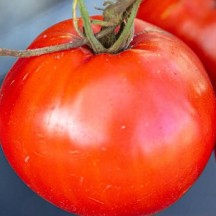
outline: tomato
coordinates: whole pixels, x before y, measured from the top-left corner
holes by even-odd
[[[179,199],[192,185],[200,175],[208,161],[214,145],[216,113],[214,92],[209,79],[203,66],[198,58],[185,44],[175,37],[152,25],[140,20],[135,20],[135,35],[128,49],[117,54],[94,54],[88,47],[84,46],[65,51],[29,58],[19,59],[8,73],[0,90],[0,136],[3,150],[8,161],[23,181],[34,191],[48,201],[67,211],[81,215],[90,215],[99,216],[103,215],[130,216],[146,215],[165,209]],[[74,41],[76,33],[70,20],[65,20],[47,29],[36,38],[30,46],[30,49]],[[94,32],[99,31],[99,27],[95,25]]]
[[[187,0],[144,0],[141,4],[137,17],[157,25],[174,34],[180,38],[190,46],[196,53],[200,58],[205,66],[213,84],[214,88],[216,89],[216,25],[216,4],[215,0],[195,0],[191,1]]]

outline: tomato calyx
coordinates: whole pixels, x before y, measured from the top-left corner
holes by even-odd
[[[89,17],[86,9],[83,0],[74,0],[73,7],[73,14],[78,4],[82,6],[82,13],[84,14],[85,24],[84,30],[83,34],[78,28],[78,34],[82,33],[81,38],[72,42],[45,47],[35,49],[17,50],[4,48],[0,48],[0,56],[9,56],[21,58],[26,58],[34,56],[40,56],[45,54],[68,50],[79,47],[86,44],[96,53],[117,53],[128,48],[130,42],[133,37],[133,22],[137,12],[139,6],[142,0],[118,0],[114,3],[110,3],[110,1],[105,1],[104,6],[106,6],[103,13],[104,20],[94,20],[93,23],[90,21],[89,23]],[[101,26],[101,31],[95,34],[91,33],[91,24],[98,24]],[[92,38],[94,39],[92,43]]]
[[[78,33],[82,38],[86,38],[89,46],[96,54],[101,53],[117,53],[123,50],[127,49],[133,37],[134,27],[133,25],[141,0],[131,1],[125,1],[123,5],[120,0],[115,3],[105,2],[106,6],[103,13],[103,20],[96,20],[90,21],[89,15],[84,3],[84,0],[79,1],[75,0],[73,5],[74,11],[73,15],[77,14],[75,12],[76,5],[78,4],[83,22],[83,29],[85,33],[83,34],[77,26],[76,18],[74,15],[74,24],[76,29]],[[102,38],[98,39],[93,32],[91,25],[93,23],[97,24],[101,26],[101,31],[105,30],[109,30],[109,33],[103,36]]]

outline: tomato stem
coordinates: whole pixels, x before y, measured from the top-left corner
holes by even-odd
[[[96,38],[92,28],[91,26],[91,22],[90,17],[88,13],[88,11],[85,5],[84,0],[79,0],[78,3],[78,4],[83,22],[84,27],[83,27],[85,31],[85,36],[89,44],[89,45],[94,52],[97,53],[105,52],[105,49],[98,39]]]
[[[128,48],[128,47],[130,43],[133,38],[134,34],[134,20],[136,16],[141,0],[138,0],[123,14],[123,18],[124,18],[122,23],[121,23],[119,35],[117,38],[117,39],[113,45],[112,45],[108,51],[110,52],[108,53],[115,53],[125,49]],[[125,18],[126,21],[124,21]]]
[[[105,1],[104,6],[106,6],[103,13],[104,19],[103,21],[97,20],[92,22],[102,26],[101,31],[95,35],[90,28],[91,24],[92,24],[87,17],[88,13],[85,7],[83,0],[74,0],[73,11],[73,19],[75,16],[75,20],[72,21],[75,25],[75,29],[82,38],[75,41],[63,44],[51,46],[41,48],[22,50],[16,50],[10,49],[0,48],[0,56],[11,56],[15,57],[24,58],[35,56],[38,56],[50,53],[61,51],[68,50],[79,47],[86,44],[90,46],[96,54],[97,53],[105,52],[112,53],[116,53],[128,47],[129,43],[132,38],[133,34],[133,21],[136,15],[137,10],[142,0],[117,0],[115,4],[109,1]],[[84,34],[77,28],[77,21],[75,11],[78,3],[82,11],[80,12],[85,19],[84,28],[86,32]],[[119,27],[119,31],[116,33],[116,28]]]
[[[133,37],[134,28],[133,26],[134,20],[136,16],[138,8],[142,0],[133,1],[133,3],[129,4],[130,1],[126,1],[120,0],[115,3],[108,2],[108,6],[105,9],[103,15],[104,19],[102,21],[100,20],[91,21],[88,12],[84,3],[84,0],[80,0],[78,3],[82,19],[83,19],[83,27],[85,35],[82,34],[76,26],[77,33],[87,39],[90,48],[96,53],[117,53],[128,48],[129,44]],[[110,33],[99,39],[96,38],[92,29],[92,23],[102,26],[102,31],[106,29],[110,29]],[[74,11],[77,4],[77,0],[75,0],[73,4]],[[107,2],[104,3],[107,5]],[[118,28],[118,31],[115,30]]]
[[[83,39],[79,39],[75,41],[67,43],[56,45],[39,48],[22,50],[9,49],[5,48],[0,48],[0,56],[10,56],[14,57],[25,58],[47,54],[61,51],[68,50],[79,47],[88,43],[87,39],[85,38]],[[111,31],[108,29],[105,30],[100,32],[96,34],[96,38],[100,38],[109,33]]]

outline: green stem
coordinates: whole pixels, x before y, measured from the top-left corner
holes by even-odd
[[[84,0],[79,0],[78,3],[81,15],[83,20],[83,24],[86,37],[93,51],[96,53],[106,52],[106,50],[97,38],[96,38],[91,26],[91,20],[90,20],[88,12],[85,5]]]
[[[0,56],[9,56],[23,58],[27,58],[36,56],[40,56],[46,54],[53,53],[61,51],[70,50],[75,48],[80,47],[84,45],[88,45],[88,42],[86,38],[82,38],[84,39],[76,40],[72,42],[50,46],[40,48],[21,50],[17,50],[4,48],[0,48]],[[110,33],[110,29],[106,29],[102,31],[97,33],[95,36],[99,39]]]
[[[68,50],[85,45],[91,46],[95,53],[105,52],[112,53],[116,53],[127,48],[132,37],[133,33],[133,19],[137,10],[139,3],[140,5],[141,0],[119,0],[115,3],[113,3],[106,1],[104,14],[105,14],[104,20],[102,22],[99,20],[95,22],[102,27],[101,31],[96,34],[95,35],[91,27],[91,22],[83,0],[74,0],[75,4],[73,8],[73,13],[78,2],[82,12],[84,24],[84,33],[79,29],[77,20],[76,19],[76,14],[74,15],[75,19],[74,23],[77,27],[81,39],[71,42],[63,44],[34,49],[20,50],[16,50],[0,48],[0,56],[12,56],[16,57],[25,58],[34,56],[38,56],[46,54],[51,53]],[[108,48],[104,48],[106,47],[98,40],[105,40],[111,34],[115,40],[113,42]],[[118,33],[114,32],[117,26],[121,27]]]
[[[138,8],[142,0],[119,0],[115,3],[109,3],[105,9],[103,14],[104,18],[102,21],[98,20],[91,21],[87,10],[85,5],[84,0],[79,0],[78,3],[82,19],[83,19],[84,36],[85,36],[89,44],[91,49],[96,53],[117,53],[123,50],[127,49],[133,37],[134,29],[134,20],[136,16]],[[92,22],[101,26],[102,26],[101,32],[106,29],[110,29],[110,33],[105,36],[99,40],[96,38],[94,33],[92,29]],[[117,27],[119,27],[119,32],[115,32]],[[74,4],[76,4],[78,0],[74,0]]]
[[[108,51],[110,53],[117,53],[115,52],[120,51],[123,49],[129,48],[128,47],[130,43],[133,38],[134,34],[134,20],[136,16],[139,6],[142,0],[138,0],[130,7],[132,7],[131,12],[128,17],[127,22],[128,23],[124,24],[122,32],[120,32],[120,35],[118,39],[117,40]]]

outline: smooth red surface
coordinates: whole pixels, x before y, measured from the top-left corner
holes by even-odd
[[[216,90],[216,0],[150,0],[144,0],[141,4],[139,11],[137,16],[142,19],[146,21],[150,22],[165,29],[179,37],[191,47],[196,53],[200,58],[205,66],[213,84]]]
[[[19,59],[7,75],[0,92],[0,138],[4,152],[10,164],[27,185],[44,198],[63,209],[80,215],[139,216],[159,211],[169,206],[181,197],[191,186],[202,172],[209,158],[213,148],[215,133],[215,99],[212,86],[202,65],[194,53],[179,40],[171,35],[147,23],[136,20],[135,27],[136,36],[131,43],[131,48],[115,55],[105,54],[94,55],[86,46],[67,51],[44,55],[27,59]],[[45,31],[31,44],[31,48],[40,47],[73,41],[76,34],[72,26],[71,20],[67,20],[53,26]],[[95,32],[99,28],[95,26]]]

